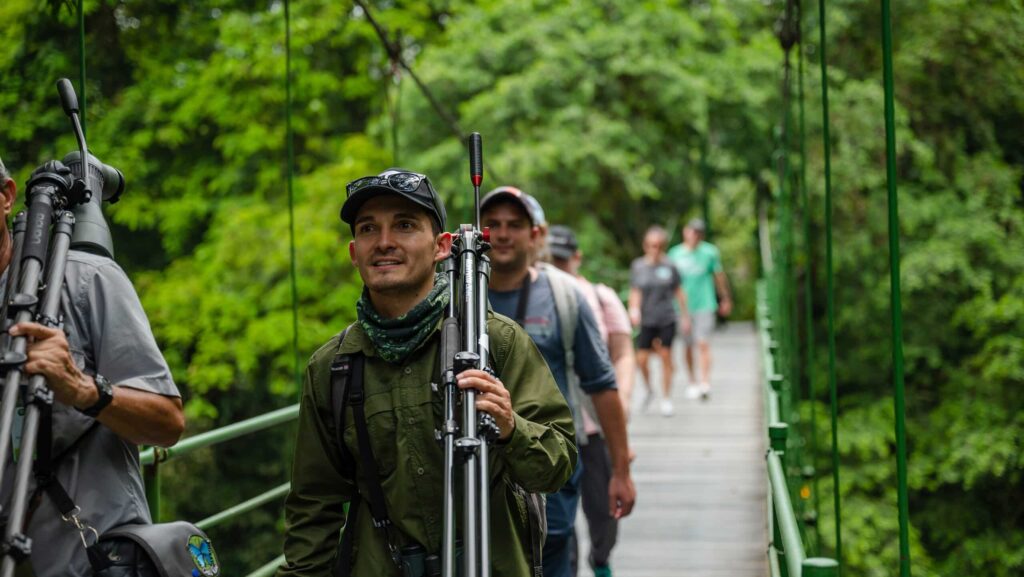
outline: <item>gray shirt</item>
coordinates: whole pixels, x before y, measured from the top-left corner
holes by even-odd
[[[567,370],[574,370],[580,379],[580,388],[588,394],[617,388],[614,370],[599,331],[595,317],[584,297],[575,286],[579,311],[573,344],[575,358],[574,367],[567,367],[565,350],[551,286],[546,272],[541,271],[537,279],[532,281],[524,319],[515,319],[521,290],[505,291],[488,290],[489,300],[494,311],[520,322],[535,343],[545,359],[563,395],[569,398]]]
[[[641,294],[641,326],[648,327],[662,327],[675,323],[676,314],[673,302],[675,291],[679,288],[681,280],[678,271],[674,265],[666,259],[654,264],[648,263],[643,256],[634,260],[632,264],[630,277],[631,287],[639,289]]]
[[[523,319],[515,319],[522,290],[504,291],[489,290],[489,299],[494,311],[512,318],[521,323],[544,357],[563,395],[569,399],[567,371],[574,371],[579,378],[580,389],[589,394],[617,388],[615,374],[605,344],[601,338],[593,312],[573,280],[572,290],[576,291],[578,307],[578,318],[573,341],[574,365],[567,366],[566,352],[562,337],[562,330],[548,273],[542,270],[536,279],[531,282],[528,301]],[[582,468],[578,466],[576,471],[560,492],[547,495],[547,521],[549,534],[566,535],[573,527]],[[575,417],[579,415],[580,407],[569,405]]]
[[[82,252],[70,251],[61,300],[61,310],[72,356],[79,368],[90,375],[100,373],[116,387],[125,387],[172,397],[181,397],[156,342],[138,297],[124,271],[112,259]],[[71,407],[55,402],[53,406],[53,455],[59,455],[77,441],[75,446],[61,458],[56,471],[58,480],[82,511],[81,518],[100,533],[122,524],[150,522],[140,470],[138,447],[123,440],[109,429]],[[51,499],[45,495],[29,520],[26,533],[33,541],[32,564],[36,577],[83,576],[92,575],[78,532],[70,525],[63,522]],[[2,485],[2,502],[9,502],[15,467],[8,463]],[[6,270],[0,282],[0,295],[6,298]]]

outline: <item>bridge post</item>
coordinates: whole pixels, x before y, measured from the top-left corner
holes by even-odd
[[[809,558],[804,560],[801,567],[802,577],[838,577],[839,573],[839,566],[837,561],[829,558]]]
[[[779,573],[781,577],[799,577],[790,575],[788,564],[785,560],[786,552],[783,541],[777,509],[777,505],[772,498],[772,505],[770,513],[773,521],[772,549],[777,556],[778,560]],[[783,466],[781,470],[785,471],[785,463],[784,458],[788,433],[788,424],[776,422],[769,424],[769,431],[770,451],[777,454]],[[777,385],[773,381],[773,386]]]
[[[159,465],[160,459],[156,458],[151,464],[147,464],[143,466],[143,474],[146,497],[153,523],[160,523],[160,484]]]
[[[787,439],[788,435],[788,425],[785,423],[771,423],[769,426],[769,438],[772,451],[779,453],[780,457],[783,457],[786,450]]]

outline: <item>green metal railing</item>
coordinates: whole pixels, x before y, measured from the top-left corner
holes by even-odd
[[[799,0],[788,0],[778,38],[785,53],[778,151],[773,157],[778,173],[778,187],[771,199],[758,208],[763,277],[759,284],[757,314],[760,331],[765,385],[765,415],[770,446],[767,456],[770,522],[770,567],[773,575],[800,575],[807,571],[805,551],[821,549],[821,540],[817,525],[819,504],[814,461],[818,456],[816,405],[818,397],[813,378],[814,336],[811,268],[813,240],[809,217],[811,210],[806,180],[806,133],[804,125],[803,50],[798,50],[799,144],[800,171],[790,171],[789,158],[796,147],[791,141],[790,112],[791,105],[790,49],[802,43],[802,14]],[[888,230],[896,454],[900,577],[910,577],[909,525],[900,264],[892,36],[889,0],[881,0],[882,46],[888,214]],[[828,389],[831,417],[831,454],[836,560],[813,560],[814,575],[839,575],[842,565],[842,523],[839,473],[833,246],[833,201],[832,192],[825,0],[818,0],[819,53],[821,70],[822,132],[824,155],[824,203],[826,303],[828,358]],[[811,427],[805,432],[800,422],[802,382],[810,399]],[[805,265],[802,282],[795,263],[795,238],[802,231]],[[795,230],[795,191],[799,193],[803,231]],[[803,452],[802,430],[810,436],[810,454]],[[801,323],[798,290],[801,284],[804,291]],[[815,536],[813,549],[804,546],[808,535]],[[813,496],[813,510],[808,510],[804,501]],[[799,347],[802,323],[805,348]]]
[[[149,448],[141,453],[140,460],[143,470],[146,492],[152,518],[155,523],[160,521],[160,464],[174,457],[179,457],[190,453],[279,425],[297,420],[300,405],[296,404],[188,438],[169,448]],[[237,518],[261,506],[284,497],[290,488],[290,483],[285,483],[196,522],[197,527],[205,530]],[[283,562],[283,555],[251,573],[248,577],[267,576],[272,575]]]
[[[765,416],[769,446],[766,456],[769,483],[768,500],[770,542],[769,547],[769,566],[772,577],[838,577],[839,564],[833,559],[806,556],[802,525],[816,518],[812,515],[805,515],[802,520],[795,511],[790,471],[786,456],[790,443],[797,444],[796,435],[791,435],[781,399],[786,390],[784,373],[779,373],[777,369],[785,370],[785,365],[778,362],[781,352],[780,342],[774,336],[784,327],[773,322],[772,305],[769,298],[771,279],[759,282],[757,289],[757,318],[760,337],[765,403]]]

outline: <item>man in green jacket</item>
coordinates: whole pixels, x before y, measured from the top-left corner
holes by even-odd
[[[442,534],[443,453],[434,433],[442,426],[442,397],[431,384],[439,381],[439,328],[448,299],[447,278],[435,273],[435,266],[449,255],[453,236],[444,231],[446,214],[443,203],[425,175],[394,169],[349,183],[341,217],[353,230],[348,252],[363,281],[364,292],[356,307],[358,319],[340,342],[337,335],[318,350],[309,361],[302,395],[291,488],[286,503],[285,564],[278,576],[402,576],[389,550],[388,538],[396,549],[420,544],[429,556],[440,551]],[[555,492],[571,475],[577,460],[572,416],[548,368],[529,336],[514,322],[497,314],[487,315],[494,375],[471,369],[458,375],[458,387],[477,389],[476,408],[493,416],[501,433],[491,452],[490,508],[492,573],[495,577],[532,576],[540,563],[533,551],[544,537],[531,514],[530,493]],[[340,446],[331,401],[331,363],[337,353],[364,355],[364,413],[391,529],[389,537],[374,525],[367,505],[370,497],[351,406],[346,408]],[[339,532],[347,522],[343,505],[359,495],[352,534],[351,564],[334,573],[339,551]]]

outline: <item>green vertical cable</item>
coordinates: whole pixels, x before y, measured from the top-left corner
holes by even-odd
[[[904,364],[902,344],[902,318],[900,276],[900,256],[896,161],[891,19],[889,0],[882,0],[883,49],[886,138],[886,166],[888,190],[888,223],[892,327],[892,351],[894,367],[894,381],[895,427],[897,446],[898,501],[900,548],[900,576],[907,577],[911,575],[909,543],[909,510],[908,501],[904,390]]]
[[[793,197],[790,183],[791,175],[789,169],[789,144],[791,133],[791,104],[792,86],[790,56],[792,44],[784,45],[785,55],[783,85],[783,124],[781,132],[781,162],[779,178],[780,200],[780,250],[781,254],[779,272],[782,289],[779,305],[780,319],[784,328],[784,336],[781,349],[785,350],[784,365],[785,378],[782,399],[784,408],[780,411],[785,422],[791,424],[791,431],[795,432],[794,422],[798,420],[794,411],[796,392],[798,388],[798,356],[795,343],[797,336],[794,313],[795,290],[793,280],[793,239],[792,230]],[[792,456],[790,463],[800,463],[798,435],[791,435],[790,452]],[[788,5],[786,15],[786,27],[790,26],[792,13]],[[791,481],[790,486],[796,489],[797,485]],[[800,498],[795,498],[794,502],[801,503]]]
[[[828,374],[830,397],[833,489],[835,524],[836,557],[841,574],[842,568],[841,510],[838,445],[838,426],[837,387],[835,357],[834,290],[831,171],[830,134],[828,97],[828,78],[826,52],[826,21],[825,0],[819,0],[819,27],[820,37],[819,44],[821,75],[825,178],[825,204],[827,304],[828,364]]]
[[[808,392],[810,403],[810,462],[813,468],[818,454],[816,396],[813,371],[814,359],[813,303],[811,274],[812,270],[812,241],[810,219],[810,205],[806,182],[806,150],[804,76],[803,21],[802,3],[797,1],[797,21],[800,30],[798,48],[798,81],[800,152],[800,186],[804,235],[805,269],[804,279],[805,301],[806,375]],[[813,478],[813,508],[816,520],[820,515],[820,502],[818,494],[818,479],[816,473]],[[815,550],[820,549],[818,527],[815,522]]]
[[[394,106],[392,110],[392,134],[393,162],[395,166],[400,165],[400,142],[399,138],[400,116],[401,97],[402,91],[401,77],[399,75],[396,84]]]
[[[290,0],[285,0],[284,6],[286,30],[286,114],[287,180],[289,219],[290,275],[292,306],[293,352],[294,374],[300,391],[302,380],[298,338],[298,306],[296,260],[294,205],[293,181],[294,173],[294,137],[292,123],[292,91],[290,15]]]
[[[707,136],[703,142],[700,153],[700,166],[702,190],[702,217],[705,223],[705,239],[711,242],[712,238],[711,214],[710,201],[710,167],[707,158],[709,151],[710,127]]]
[[[789,331],[791,327],[786,316],[788,297],[787,291],[788,265],[787,261],[789,236],[788,204],[787,200],[786,185],[788,177],[787,146],[789,122],[789,51],[787,47],[785,56],[782,96],[783,118],[780,132],[779,147],[778,186],[779,192],[778,203],[778,224],[777,228],[779,257],[776,272],[776,297],[775,308],[777,312],[776,318],[779,328],[779,349],[781,360],[779,371],[784,377],[780,398],[780,418],[785,422],[789,422],[791,375],[790,370]]]
[[[86,134],[86,91],[86,67],[85,44],[85,33],[84,0],[79,0],[78,5],[79,38],[80,60],[80,78],[78,99],[80,112],[80,120],[83,134]]]
[[[784,132],[787,136],[783,146],[786,161],[787,171],[785,187],[783,191],[785,195],[787,240],[785,259],[787,263],[785,281],[787,287],[786,314],[786,322],[788,326],[788,348],[790,356],[788,363],[789,379],[790,413],[786,420],[790,425],[791,448],[789,452],[791,458],[786,460],[790,470],[800,471],[803,460],[803,451],[799,427],[801,421],[799,412],[801,389],[798,311],[798,294],[796,280],[795,252],[796,244],[794,221],[796,206],[796,198],[794,177],[799,176],[789,168],[789,154],[793,136],[792,115],[792,103],[793,81],[789,58],[792,48],[787,51],[787,62],[786,87],[787,95],[785,107],[786,127]],[[794,491],[793,500],[797,513],[802,517],[805,509],[804,502],[798,493],[803,480],[798,478],[789,480]],[[793,13],[789,12],[789,25],[793,26]],[[800,527],[802,532],[804,526],[801,520]]]

